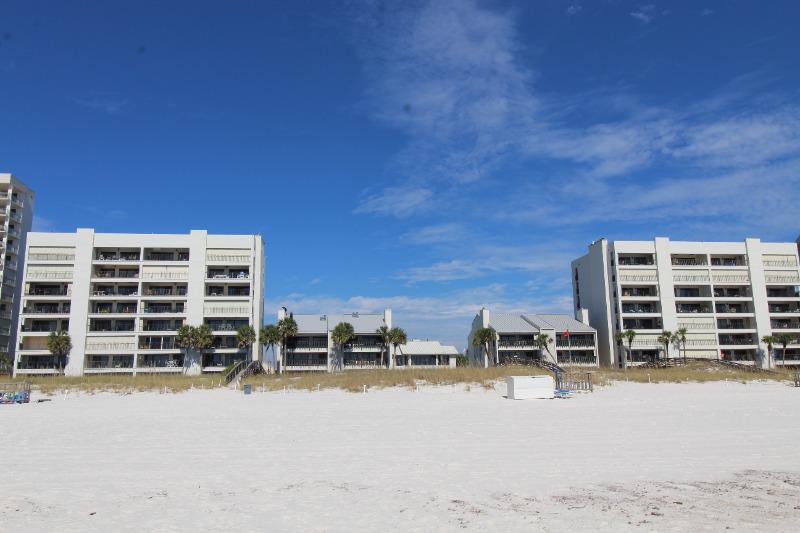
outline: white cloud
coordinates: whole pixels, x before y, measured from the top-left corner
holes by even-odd
[[[118,114],[129,104],[129,100],[120,96],[115,93],[99,92],[94,92],[87,96],[73,99],[74,102],[89,109],[101,111],[111,115]]]
[[[655,5],[651,4],[647,4],[645,5],[640,5],[636,11],[630,13],[631,17],[635,18],[644,24],[649,24],[655,18],[656,14],[655,9]]]
[[[573,16],[578,14],[582,11],[583,7],[581,5],[577,4],[570,4],[566,9],[566,14],[569,16]]]
[[[52,220],[41,216],[41,215],[34,214],[32,224],[32,231],[45,232],[50,232],[55,231],[55,226]]]

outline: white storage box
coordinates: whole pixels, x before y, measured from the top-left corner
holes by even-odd
[[[507,398],[516,400],[529,399],[550,399],[554,398],[555,383],[552,376],[510,376],[506,378],[507,390]]]

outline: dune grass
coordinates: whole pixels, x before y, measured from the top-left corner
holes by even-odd
[[[257,375],[249,377],[243,382],[267,390],[308,390],[325,389],[340,389],[353,392],[361,392],[365,385],[369,388],[382,388],[395,387],[414,388],[420,385],[447,385],[462,384],[490,388],[498,381],[510,375],[544,375],[550,372],[537,367],[516,366],[505,367],[481,368],[464,367],[429,369],[397,369],[357,370],[334,373],[288,373],[280,375]]]
[[[461,385],[490,388],[509,375],[550,375],[549,371],[538,367],[524,366],[509,366],[484,369],[469,367],[426,369],[422,368],[359,370],[335,373],[316,372],[257,375],[246,378],[243,384],[252,384],[254,388],[272,391],[287,389],[296,390],[339,389],[354,392],[362,392],[364,385],[369,389],[397,387],[413,389],[423,385]],[[585,379],[587,372],[591,372],[593,383],[597,386],[612,385],[616,382],[661,383],[703,382],[728,380],[743,382],[757,380],[791,381],[795,371],[780,369],[769,373],[751,372],[710,363],[691,362],[685,367],[612,369],[602,368],[580,368],[573,371],[575,379]],[[193,388],[215,388],[221,386],[221,374],[191,376],[168,374],[140,374],[135,377],[128,375],[92,375],[80,377],[50,376],[19,377],[16,381],[30,381],[34,388],[46,394],[50,394],[65,390],[76,390],[88,392],[111,391],[146,391],[151,390],[179,392]]]
[[[31,382],[32,388],[46,394],[56,393],[67,390],[75,390],[87,392],[114,391],[114,392],[131,391],[166,390],[170,392],[180,392],[193,388],[211,388],[219,386],[220,376],[216,375],[190,376],[170,374],[140,374],[135,377],[130,375],[115,375],[90,375],[78,377],[54,376],[36,376],[18,377],[15,381],[26,381]]]

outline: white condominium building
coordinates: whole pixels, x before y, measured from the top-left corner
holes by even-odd
[[[443,345],[438,341],[428,340],[412,339],[406,344],[398,345],[397,350],[395,355],[397,367],[401,368],[406,367],[410,368],[415,367],[431,368],[444,367],[455,367],[457,363],[457,358],[460,354],[454,345]]]
[[[376,330],[382,326],[392,328],[392,309],[386,309],[381,314],[361,313],[339,314],[291,314],[284,308],[280,308],[278,315],[278,321],[288,316],[292,316],[297,324],[298,332],[296,336],[288,341],[286,348],[286,364],[282,371],[329,371],[374,368],[381,368],[382,346]],[[352,325],[356,336],[355,340],[347,345],[341,350],[336,347],[331,337],[332,330],[340,323],[348,323]]]
[[[765,336],[786,332],[797,337],[800,333],[800,273],[797,243],[765,243],[757,239],[747,239],[743,242],[679,242],[659,237],[652,241],[595,241],[589,247],[589,252],[572,263],[573,296],[576,308],[588,308],[590,324],[598,330],[600,364],[617,366],[628,351],[627,341],[619,345],[615,339],[617,331],[632,330],[636,333],[629,362],[636,363],[652,360],[664,349],[657,339],[663,330],[687,329],[686,356],[767,364],[766,345],[760,341]],[[787,352],[787,364],[800,364],[800,350],[795,343]],[[682,356],[681,347],[669,345],[669,357]]]
[[[23,262],[27,235],[31,228],[33,215],[34,193],[27,186],[9,173],[0,173],[0,270],[2,285],[0,292],[0,357],[9,361],[13,359],[14,348],[16,344],[17,322],[19,314],[22,283]]]
[[[91,229],[79,229],[74,233],[29,233],[27,244],[23,302],[14,370],[15,374],[67,374],[169,372],[194,374],[219,371],[231,363],[243,359],[260,360],[261,352],[257,342],[247,350],[239,349],[235,332],[240,326],[251,325],[258,334],[262,321],[264,282],[264,245],[260,235],[211,235],[195,229],[188,234],[116,234],[96,233]],[[200,354],[182,351],[175,343],[176,330],[183,324],[195,326],[206,324],[213,330],[214,346]],[[49,332],[68,330],[73,347],[69,356],[61,360],[49,353],[46,342]]]
[[[493,313],[483,307],[473,320],[471,329],[467,342],[467,354],[473,365],[488,367],[497,364],[503,365],[514,364],[532,364],[540,361],[564,365],[597,366],[597,332],[586,323],[588,319],[585,310],[579,310],[576,314],[582,321],[560,314],[515,314]],[[490,344],[488,357],[483,347],[473,345],[473,339],[478,329],[492,327],[496,331],[495,341]],[[537,340],[538,335],[546,335],[550,342],[540,345]]]

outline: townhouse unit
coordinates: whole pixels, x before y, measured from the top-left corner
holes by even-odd
[[[457,359],[460,354],[454,345],[443,345],[438,341],[426,339],[413,339],[405,344],[398,345],[395,356],[395,360],[396,366],[400,368],[407,367],[420,367],[427,368],[450,367],[455,367],[457,363]]]
[[[0,277],[2,281],[0,289],[0,359],[13,360],[15,347],[22,286],[22,274],[24,266],[24,252],[28,233],[32,225],[34,201],[34,193],[25,184],[9,173],[0,173]]]
[[[493,365],[528,364],[543,362],[555,363],[561,366],[597,366],[597,331],[588,325],[588,315],[586,310],[578,310],[577,315],[581,320],[562,314],[523,314],[491,313],[489,309],[483,307],[473,320],[467,343],[467,355],[473,365],[488,367]],[[473,339],[478,329],[492,327],[496,333],[494,342],[490,343],[488,355],[484,347],[473,345]],[[549,340],[542,343],[537,339],[544,334]]]
[[[575,308],[588,308],[590,324],[597,329],[601,364],[614,366],[621,365],[624,357],[633,364],[649,361],[663,354],[663,345],[657,340],[663,329],[674,332],[680,328],[687,329],[686,356],[696,358],[715,358],[767,366],[767,346],[760,340],[765,336],[786,332],[798,337],[800,333],[800,273],[797,243],[766,243],[756,239],[747,239],[743,242],[680,242],[657,236],[653,241],[609,241],[601,239],[590,244],[588,253],[572,262],[573,295]],[[629,351],[627,342],[617,343],[616,333],[631,329],[637,333]],[[787,364],[799,364],[800,350],[795,342],[787,352]],[[669,345],[669,357],[682,355],[683,346]]]
[[[250,324],[258,334],[262,321],[264,282],[264,245],[260,235],[209,235],[206,231],[194,230],[187,234],[123,234],[97,233],[92,229],[79,229],[74,233],[30,233],[27,241],[23,302],[19,324],[14,374],[66,374],[170,372],[194,374],[220,371],[233,362],[244,359],[259,360],[262,352],[257,343],[246,349],[239,349],[236,334],[238,327]],[[200,353],[182,350],[175,344],[176,331],[183,324],[195,326],[206,324],[213,330],[213,347]],[[60,360],[48,351],[47,338],[50,332],[68,331],[73,346],[70,355]]]
[[[382,326],[392,328],[392,310],[387,308],[382,313],[316,314],[293,314],[288,312],[286,308],[280,308],[278,315],[278,321],[288,316],[292,316],[297,324],[298,334],[288,341],[286,347],[284,371],[328,371],[377,368],[382,367],[382,361],[386,361],[387,355],[382,349],[381,341],[375,331]],[[335,346],[331,336],[333,330],[339,323],[348,323],[352,325],[356,336],[355,340],[341,348]]]

